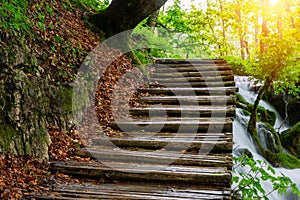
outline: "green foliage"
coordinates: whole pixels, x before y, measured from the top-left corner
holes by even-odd
[[[27,15],[26,9],[28,8],[28,2],[25,0],[12,0],[10,1],[6,0],[2,0],[0,3],[0,30],[7,33],[7,35],[11,35],[19,37],[23,37],[27,36],[31,34],[31,26],[32,26],[30,18]]]
[[[248,67],[249,69],[252,65],[250,61],[249,60],[245,60],[239,57],[229,56],[223,56],[222,58],[230,65],[232,69],[234,74],[236,75],[243,76],[249,76]]]
[[[111,0],[74,0],[75,4],[77,4],[79,6],[85,7],[83,8],[89,10],[89,8],[96,10],[96,11],[105,9],[109,4],[110,4]]]
[[[282,174],[278,176],[273,168],[265,162],[251,158],[244,154],[242,158],[234,157],[233,159],[235,166],[233,173],[232,182],[236,185],[233,189],[233,194],[232,192],[233,199],[237,199],[240,193],[243,199],[269,199],[268,197],[271,193],[276,192],[280,194],[285,194],[288,192],[288,188],[291,188],[293,193],[299,195],[300,197],[300,193],[295,183],[292,182],[290,178],[281,173]],[[264,182],[271,182],[273,187],[271,191],[266,191],[262,188],[261,183]],[[246,169],[249,173],[243,173],[238,171],[237,168],[242,168]]]

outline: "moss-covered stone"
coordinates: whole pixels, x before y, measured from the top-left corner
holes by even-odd
[[[280,138],[283,146],[291,152],[291,154],[292,154],[297,157],[300,158],[300,122],[298,122],[293,128],[285,131],[281,133]]]
[[[0,74],[0,151],[9,151],[15,154],[20,155],[27,154],[44,160],[48,159],[48,146],[51,142],[47,129],[48,126],[55,126],[62,129],[64,131],[74,126],[72,101],[73,87],[70,85],[53,84],[44,79],[36,77],[29,77],[21,70],[8,70]],[[80,104],[76,108],[83,111],[87,101],[80,100]]]
[[[300,117],[299,113],[300,107],[300,99],[299,97],[295,97],[293,98],[289,101],[288,108],[287,108],[289,120],[290,124],[295,124],[300,121]]]
[[[283,94],[274,94],[274,93],[273,89],[270,89],[270,90],[266,92],[263,98],[264,99],[268,101],[271,105],[273,105],[282,117],[283,118],[285,118],[286,112],[285,108],[286,106],[285,100],[285,95]],[[290,95],[288,98],[288,104],[287,111],[289,123],[293,125],[300,121],[300,116],[298,111],[300,110],[300,99],[299,97],[295,97]]]
[[[273,166],[278,167],[289,168],[291,169],[300,168],[300,160],[294,156],[290,154],[282,152],[280,153],[274,153],[270,151],[267,151],[263,154],[265,154],[265,157]]]
[[[260,106],[258,108],[258,112],[257,117],[258,115],[258,120],[264,123],[271,124],[269,125],[274,126],[276,119],[276,113],[272,111],[266,109]],[[237,100],[237,107],[243,109],[244,114],[250,116],[253,109],[253,104],[247,102],[240,94],[236,94]]]

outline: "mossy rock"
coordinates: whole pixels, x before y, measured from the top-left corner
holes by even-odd
[[[274,106],[279,113],[282,117],[283,118],[285,118],[285,105],[286,107],[284,99],[286,97],[282,94],[274,94],[274,90],[272,88],[266,92],[263,97],[263,99],[267,101],[273,106]],[[293,125],[300,121],[300,116],[298,112],[299,109],[300,111],[300,99],[299,97],[295,97],[290,95],[288,99],[288,108],[287,108],[289,123]]]
[[[285,108],[284,95],[282,94],[275,94],[273,89],[269,89],[269,90],[265,92],[262,99],[270,103],[278,112],[284,119],[285,116]]]
[[[273,166],[278,167],[288,168],[291,169],[300,168],[300,160],[294,156],[290,154],[282,152],[280,153],[274,153],[270,151],[266,151],[264,152],[265,156],[264,157],[266,158],[268,162],[272,164]]]
[[[274,126],[276,119],[276,113],[272,111],[268,110],[263,107],[259,106],[258,108],[258,112],[257,117],[258,115],[258,120],[264,123],[271,124],[269,125]],[[250,116],[253,109],[253,104],[247,102],[240,94],[236,94],[237,100],[237,107],[243,109],[244,114]]]
[[[299,113],[300,107],[300,98],[296,97],[292,98],[289,102],[288,107],[288,115],[290,124],[295,124],[300,121],[300,117]]]
[[[285,131],[281,133],[280,137],[282,145],[290,151],[291,153],[292,154],[297,157],[300,158],[300,122],[298,122],[293,128]]]

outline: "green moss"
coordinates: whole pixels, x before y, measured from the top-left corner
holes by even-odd
[[[238,103],[247,104],[249,103],[240,95],[241,94],[236,93],[236,99]]]
[[[300,122],[298,122],[293,128],[283,132],[280,136],[281,141],[283,146],[287,148],[293,155],[298,157],[299,159],[300,157]]]
[[[5,151],[9,151],[10,149],[10,145],[13,140],[13,138],[19,135],[19,132],[15,130],[9,125],[4,124],[0,124],[0,149]]]
[[[275,112],[268,110],[260,106],[258,108],[258,112],[257,117],[258,115],[258,120],[264,123],[271,124],[269,125],[274,126],[276,120],[276,116]],[[237,107],[243,109],[244,114],[250,116],[253,109],[253,104],[247,102],[240,94],[236,94],[237,102]]]
[[[68,112],[72,112],[72,98],[73,92],[72,88],[62,88],[61,91],[62,102],[64,106],[65,111]]]
[[[251,114],[248,110],[244,109],[242,109],[243,113],[247,116],[250,116]]]
[[[281,152],[282,153],[274,153],[269,151],[265,151],[265,157],[273,166],[280,167],[288,168],[292,169],[296,168],[300,168],[300,160],[294,156],[293,155]]]

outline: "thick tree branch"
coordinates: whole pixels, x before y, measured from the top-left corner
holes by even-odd
[[[163,6],[167,0],[112,0],[111,4],[106,9],[99,12],[93,15],[89,18],[91,22],[104,32],[106,33],[106,38],[114,35],[124,31],[130,30],[134,28],[143,20]]]

